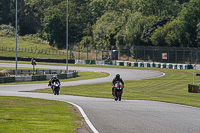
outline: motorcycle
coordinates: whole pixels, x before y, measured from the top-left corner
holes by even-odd
[[[119,82],[116,82],[114,88],[114,98],[116,102],[119,98],[119,101],[121,101],[121,99],[123,91],[124,86]]]
[[[60,85],[61,84],[57,81],[55,81],[52,85],[52,90],[54,94],[55,95],[59,95]]]

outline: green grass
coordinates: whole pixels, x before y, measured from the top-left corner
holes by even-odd
[[[17,44],[18,50],[18,57],[25,57],[44,58],[51,58],[62,59],[66,59],[66,49],[59,50],[56,48],[49,45],[48,44],[47,42],[43,43],[43,42],[38,40],[41,40],[36,37],[27,36],[20,36],[19,35]],[[0,36],[0,56],[15,57],[15,52],[16,42],[15,37],[4,37]],[[77,50],[72,50],[73,56],[71,56],[72,59],[76,59],[80,58],[82,59],[86,59],[86,51],[84,52],[82,51],[80,56],[79,58],[79,53],[77,49],[78,48],[73,48]],[[94,52],[93,50],[93,53],[89,53],[89,56],[95,57],[96,55],[96,51]],[[2,51],[1,47],[8,47],[11,49],[3,49]],[[101,52],[98,53],[98,58],[101,58]],[[60,52],[60,54],[57,53],[57,54],[54,52]],[[68,52],[69,56],[70,58],[70,52]],[[33,52],[32,54],[31,50],[32,48]],[[35,54],[35,50],[37,50],[36,52]],[[43,52],[40,51],[43,50]],[[26,48],[26,53],[25,51]],[[49,53],[50,50],[50,55]],[[29,49],[29,52],[28,50]]]
[[[66,55],[55,55],[49,54],[51,55],[47,54],[37,53],[23,52],[18,52],[18,57],[29,57],[33,58],[31,57],[38,58],[52,58],[61,59],[65,59],[66,57]],[[15,57],[15,53],[16,55],[15,51],[0,51],[0,56],[13,57]]]
[[[11,97],[7,97],[1,96],[0,99],[0,132],[3,133],[46,133],[44,132],[53,133],[63,133],[61,132],[70,133],[74,133],[76,128],[78,128],[81,126],[82,122],[80,117],[76,110],[73,107],[73,106],[67,103],[58,101],[54,101],[37,99],[29,98]]]
[[[56,49],[52,47],[47,44],[35,43],[32,42],[34,41],[27,41],[25,40],[21,37],[18,38],[17,47],[20,48],[25,48],[29,49],[33,48],[31,49],[46,50],[54,50]],[[16,38],[14,37],[1,37],[0,35],[0,47],[10,47],[15,48],[16,44]]]
[[[193,106],[198,107],[200,107],[200,94],[194,93],[188,93],[188,84],[193,82],[192,81],[193,77],[193,72],[196,70],[177,70],[169,69],[149,68],[147,69],[153,70],[157,70],[165,73],[166,75],[163,77],[156,78],[143,80],[131,81],[125,81],[125,86],[123,95],[122,99],[149,100],[165,102],[181,104]],[[112,98],[111,93],[111,80],[110,82],[104,83],[95,84],[87,85],[83,85],[63,87],[61,89],[61,93],[64,94],[71,95],[75,95],[91,97],[95,97]],[[43,90],[38,90],[35,92],[40,92],[51,93],[51,89],[47,89]],[[126,68],[130,69],[133,67],[123,67]]]
[[[23,48],[25,51],[25,47],[27,49],[37,50],[58,51],[57,49],[47,44],[39,43],[34,43],[35,40],[31,40],[27,41],[22,38],[24,37],[19,37],[18,40],[17,47],[19,48]],[[1,37],[0,35],[0,47],[8,47],[13,48],[13,52],[12,50],[9,51],[5,50],[1,50],[0,52],[0,56],[15,57],[15,52],[16,42],[15,37]],[[55,55],[47,53],[46,54],[42,53],[20,52],[18,50],[18,57],[27,57],[44,58],[54,58],[65,59],[66,57],[66,55],[64,54],[59,55],[57,54]]]

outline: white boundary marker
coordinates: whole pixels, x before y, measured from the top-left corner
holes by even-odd
[[[73,106],[77,107],[85,121],[93,132],[95,133],[99,133],[90,121],[89,119],[83,110],[80,106],[71,102],[67,102],[70,104],[75,105]]]

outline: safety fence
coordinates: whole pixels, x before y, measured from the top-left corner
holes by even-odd
[[[83,46],[79,44],[75,44],[73,45],[69,45],[69,49],[68,56],[69,59],[90,60],[104,60],[108,58],[118,60],[126,61],[126,60],[130,61],[143,62],[156,62],[169,63],[190,64],[196,64],[200,63],[200,48],[190,47],[172,47],[150,46],[143,46],[117,47],[114,48],[113,46],[105,47],[95,47]],[[24,52],[37,53],[50,55],[64,55],[60,58],[65,58],[66,52],[65,50],[44,50],[46,49],[40,50],[38,49],[18,48],[18,52]],[[15,48],[11,47],[0,47],[0,50],[5,51],[15,51]]]
[[[130,53],[131,52],[133,53],[131,54],[136,60],[137,61],[141,60],[145,62],[146,61],[158,62],[167,63],[171,63],[188,64],[196,64],[200,63],[200,48],[190,47],[168,47],[150,46],[135,46],[130,49]]]
[[[88,46],[82,47],[74,44],[73,48],[70,48],[72,52],[74,59],[85,60],[104,60],[109,58],[113,60],[129,61],[138,62],[155,62],[168,63],[189,64],[196,64],[200,63],[200,48],[190,47],[175,47],[155,46],[132,46],[128,47],[124,46],[116,47],[111,46],[105,47],[86,47]]]

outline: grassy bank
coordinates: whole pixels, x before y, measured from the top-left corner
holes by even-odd
[[[44,58],[52,58],[65,59],[66,57],[66,55],[64,54],[49,54],[49,51],[52,52],[60,51],[46,43],[37,42],[36,38],[32,38],[19,37],[18,40],[18,49],[23,49],[23,53],[21,50],[18,50],[18,57],[27,57]],[[0,56],[15,57],[15,52],[16,42],[15,37],[0,37],[0,50],[1,49],[1,47],[8,48],[7,50],[5,49],[1,50],[0,51]],[[47,51],[47,53],[41,53],[42,49],[43,51]],[[33,51],[34,52],[30,52],[32,49]],[[29,49],[29,53],[28,50],[28,48]],[[26,48],[26,53],[25,51]]]
[[[56,50],[56,49],[52,47],[47,44],[37,43],[33,42],[35,41],[34,38],[28,40],[23,38],[24,37],[18,37],[18,48],[24,48],[31,49],[46,50]],[[1,37],[0,35],[0,47],[8,47],[15,48],[16,44],[16,38],[14,37]]]
[[[65,132],[70,133],[74,133],[75,129],[80,127],[82,123],[81,119],[79,115],[75,109],[71,105],[64,102],[45,100],[29,98],[11,97],[6,97],[2,96],[1,98],[0,96],[0,124],[0,132],[5,133],[13,133],[17,132],[24,133],[22,132],[31,133],[35,132],[39,133],[43,133],[47,132],[52,133],[60,133]]]
[[[33,58],[31,57],[38,58],[50,58],[61,59],[65,59],[66,57],[66,55],[57,55],[47,54],[37,53],[23,52],[18,52],[18,57],[28,57]],[[0,56],[13,57],[17,56],[16,55],[15,51],[0,51]]]

